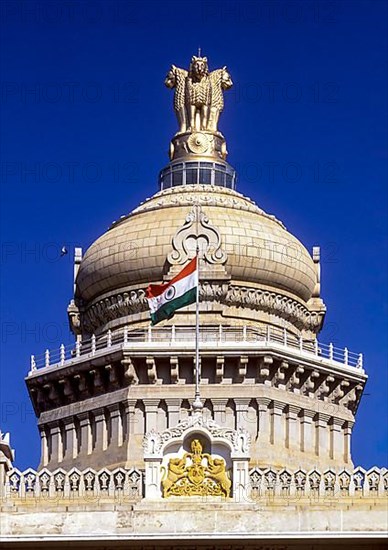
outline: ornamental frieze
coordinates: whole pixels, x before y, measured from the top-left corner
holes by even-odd
[[[130,214],[131,216],[141,212],[145,212],[167,207],[181,207],[198,205],[231,208],[258,214],[275,222],[284,229],[286,229],[283,223],[274,216],[265,212],[260,208],[250,199],[235,191],[221,188],[214,189],[207,185],[188,185],[183,189],[175,188],[155,194],[152,198],[145,201]],[[122,223],[125,218],[116,223]]]
[[[321,326],[324,312],[310,312],[306,306],[291,298],[278,293],[267,290],[224,283],[203,281],[200,287],[200,301],[216,302],[229,307],[241,307],[253,310],[271,313],[287,320],[298,328],[317,332]],[[107,322],[131,315],[142,313],[148,311],[148,306],[144,289],[138,289],[114,294],[91,305],[82,314],[82,325],[87,332],[92,333]]]
[[[160,433],[153,430],[149,431],[145,436],[143,442],[143,448],[146,453],[153,454],[158,454],[164,445],[172,440],[178,439],[182,438],[185,432],[190,428],[204,428],[210,433],[213,438],[222,438],[228,440],[235,452],[239,452],[248,453],[251,445],[251,437],[248,432],[241,428],[236,430],[229,428],[220,427],[213,419],[207,418],[201,415],[194,415],[180,421],[176,426],[167,429]]]

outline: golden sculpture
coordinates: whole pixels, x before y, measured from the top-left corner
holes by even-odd
[[[194,439],[191,444],[191,453],[185,453],[182,458],[171,458],[168,463],[167,474],[164,467],[164,476],[162,480],[163,497],[176,496],[221,496],[230,497],[231,482],[226,471],[225,462],[222,458],[214,458],[210,455],[202,452],[203,447],[199,439]]]
[[[226,67],[209,72],[207,57],[193,56],[188,71],[172,65],[165,79],[165,84],[168,88],[175,89],[174,102],[174,108],[178,121],[179,129],[178,133],[208,131],[218,133],[218,121],[224,105],[223,92],[231,88],[233,83]]]

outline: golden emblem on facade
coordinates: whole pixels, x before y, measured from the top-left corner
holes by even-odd
[[[182,458],[170,458],[166,472],[164,468],[164,476],[162,480],[163,497],[176,496],[221,496],[230,497],[231,482],[226,471],[226,467],[224,459],[220,458],[214,458],[210,455],[202,452],[203,447],[199,439],[194,439],[191,444],[191,453],[185,453]]]

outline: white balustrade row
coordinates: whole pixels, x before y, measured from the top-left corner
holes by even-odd
[[[3,498],[25,498],[29,496],[52,498],[65,497],[87,497],[91,495],[98,496],[98,495],[117,496],[118,492],[124,498],[135,500],[142,498],[143,494],[143,475],[140,470],[119,468],[112,470],[104,469],[97,471],[90,468],[82,471],[76,468],[66,471],[60,468],[52,472],[46,468],[39,471],[30,468],[22,472],[16,468],[12,468],[6,475],[5,487],[0,492]]]
[[[57,365],[62,366],[69,360],[90,354],[94,355],[99,351],[104,349],[127,344],[132,344],[137,346],[143,342],[145,346],[150,343],[181,344],[195,345],[195,331],[194,327],[173,326],[152,328],[150,324],[149,328],[130,330],[126,327],[114,332],[109,330],[106,334],[99,336],[93,335],[90,339],[82,341],[78,340],[66,347],[62,344],[59,349],[52,351],[47,349],[43,355],[39,356],[31,355],[30,373],[39,368]],[[264,331],[250,326],[232,327],[226,327],[221,325],[213,327],[205,326],[200,328],[200,343],[204,344],[209,343],[230,345],[242,343],[247,346],[258,347],[272,343],[283,347],[296,349],[301,353],[312,354],[348,366],[363,369],[363,355],[351,352],[346,348],[337,348],[331,343],[327,345],[314,340],[306,340],[298,337],[286,330],[268,326]]]
[[[329,469],[323,470],[315,469],[308,471],[301,469],[296,470],[267,468],[268,469],[252,468],[249,473],[249,480],[244,492],[246,498],[250,501],[273,496],[285,497],[308,498],[376,497],[388,497],[388,469],[374,467],[366,471],[361,466],[352,470],[344,469]],[[0,487],[0,494],[3,500],[33,497],[52,498],[65,498],[110,496],[131,500],[143,499],[143,472],[137,469],[117,468],[113,470],[104,469],[96,471],[91,468],[81,471],[76,468],[66,471],[60,468],[52,471],[45,468],[39,471],[30,468],[22,472],[15,467],[6,474],[4,487]]]
[[[323,470],[315,469],[308,471],[301,469],[294,471],[287,469],[278,470],[271,468],[264,469],[256,468],[252,469],[249,474],[250,480],[250,499],[257,499],[264,496],[288,496],[317,498],[354,497],[388,497],[388,469],[373,467],[367,471],[360,466],[351,471],[345,468],[341,470],[329,469]]]

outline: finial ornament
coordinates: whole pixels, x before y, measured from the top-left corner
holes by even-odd
[[[200,47],[197,56],[193,55],[188,70],[172,65],[165,79],[165,85],[169,88],[175,90],[174,99],[174,108],[177,118],[179,128],[172,141],[170,153],[171,159],[188,155],[211,156],[226,159],[226,147],[224,138],[218,128],[218,121],[224,106],[223,92],[232,87],[233,83],[226,67],[214,70],[210,73],[207,58],[202,56]]]

